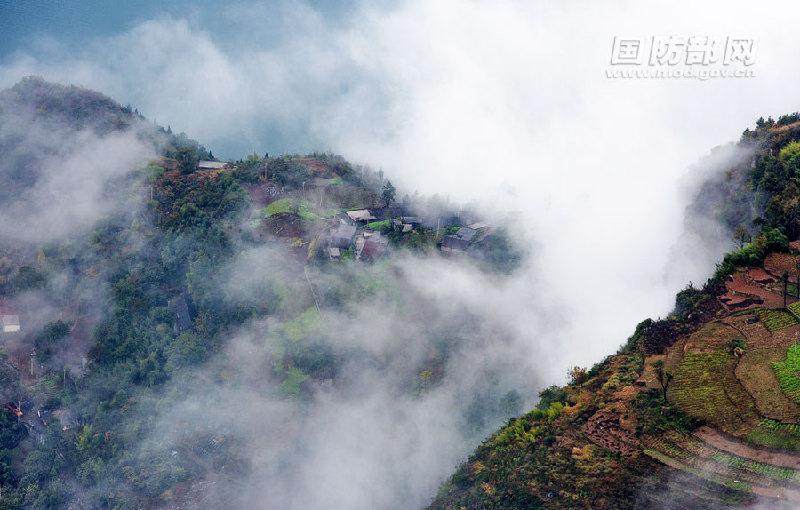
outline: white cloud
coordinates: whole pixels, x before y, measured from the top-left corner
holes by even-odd
[[[640,319],[667,314],[676,291],[690,280],[701,283],[709,273],[715,253],[678,254],[672,249],[682,236],[686,182],[705,177],[691,173],[689,166],[713,146],[734,139],[758,117],[797,110],[800,66],[795,59],[797,3],[779,1],[768,9],[751,2],[655,2],[553,3],[408,0],[389,7],[361,6],[343,23],[332,23],[308,7],[295,4],[276,11],[284,26],[277,41],[257,28],[276,26],[271,12],[241,4],[220,14],[239,18],[249,37],[237,35],[235,47],[224,43],[227,34],[180,19],[164,18],[145,22],[122,34],[98,40],[72,54],[52,47],[19,56],[0,67],[0,84],[8,85],[27,73],[93,87],[140,108],[145,114],[199,138],[212,148],[275,147],[274,134],[288,146],[335,150],[350,159],[383,168],[393,181],[408,190],[449,195],[458,200],[475,200],[494,212],[513,212],[535,241],[534,264],[518,281],[500,286],[457,271],[437,284],[424,267],[410,279],[443,301],[451,299],[463,307],[486,306],[487,320],[507,320],[518,342],[526,342],[538,376],[558,382],[570,364],[590,365],[622,343]],[[755,79],[616,81],[604,77],[613,36],[673,34],[751,34],[761,38]],[[349,417],[336,415],[328,419],[347,430]]]
[[[20,186],[19,192],[6,198],[0,206],[0,233],[6,238],[36,242],[60,239],[88,230],[99,220],[113,213],[141,206],[141,197],[136,195],[136,189],[125,186],[128,193],[112,192],[112,187],[119,186],[122,179],[154,157],[154,148],[137,136],[137,129],[99,135],[88,129],[77,131],[57,123],[38,123],[25,116],[9,114],[2,117],[4,122],[0,127],[0,139],[13,141],[14,151],[6,154],[0,165],[0,171],[10,180],[16,175],[30,181],[30,186]]]

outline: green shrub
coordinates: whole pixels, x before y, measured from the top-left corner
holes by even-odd
[[[539,393],[540,399],[536,406],[539,410],[546,410],[552,403],[566,401],[567,395],[563,388],[555,385],[546,388]]]
[[[782,230],[777,228],[766,228],[751,242],[739,249],[730,252],[725,255],[722,262],[718,264],[715,273],[706,284],[707,288],[723,282],[726,277],[734,272],[737,266],[742,266],[757,267],[762,265],[766,255],[772,251],[779,251],[788,249],[788,238]]]

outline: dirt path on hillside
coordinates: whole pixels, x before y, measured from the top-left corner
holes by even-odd
[[[704,426],[693,432],[696,437],[708,444],[720,450],[745,458],[755,461],[771,465],[795,469],[800,469],[800,455],[769,451],[755,448],[723,434],[710,427]]]

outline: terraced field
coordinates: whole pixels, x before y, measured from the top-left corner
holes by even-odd
[[[645,454],[669,466],[724,486],[730,489],[783,499],[800,503],[800,470],[771,464],[736,455],[713,447],[695,437],[674,432],[670,432],[656,438],[648,438],[645,442]]]
[[[800,406],[783,392],[772,365],[782,360],[785,354],[785,349],[781,347],[762,347],[748,343],[748,347],[736,366],[735,371],[736,377],[749,394],[753,397],[758,413],[767,418],[784,422],[793,422],[800,420]]]
[[[788,305],[788,309],[797,317],[800,317],[800,301],[798,301]]]
[[[713,424],[721,430],[736,435],[743,435],[753,429],[761,420],[752,398],[738,381],[734,372],[736,360],[734,356],[724,351],[714,352],[690,352],[685,354],[674,372],[674,381],[668,390],[668,399],[682,411],[694,417]]]
[[[785,360],[773,363],[772,367],[779,382],[782,391],[796,402],[800,402],[800,344],[794,344],[788,348]]]
[[[667,400],[682,412],[702,421],[704,425],[689,433],[665,432],[660,435],[641,438],[644,454],[679,471],[682,476],[717,485],[747,496],[770,498],[769,508],[800,508],[800,302],[792,298],[788,309],[781,309],[783,297],[768,273],[751,269],[747,277],[740,271],[726,283],[729,293],[723,297],[754,295],[762,298],[762,303],[736,310],[732,306],[688,335],[681,337],[658,358],[664,360],[664,369],[673,376],[667,392]],[[654,374],[642,374],[641,386],[655,388]],[[775,256],[770,259],[776,266],[790,259],[784,256]]]
[[[783,423],[775,420],[765,419],[747,437],[748,441],[755,444],[771,448],[800,451],[800,425],[793,423]]]
[[[767,328],[771,333],[787,327],[794,325],[798,323],[794,316],[790,313],[784,310],[762,308],[757,310],[757,314],[760,320]]]

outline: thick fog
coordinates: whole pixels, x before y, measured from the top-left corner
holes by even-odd
[[[0,123],[0,138],[13,141],[16,150],[6,154],[0,165],[0,173],[9,181],[30,181],[30,186],[21,185],[19,192],[3,196],[4,201],[0,205],[0,234],[5,238],[36,243],[63,240],[72,235],[87,231],[100,219],[140,204],[134,187],[128,204],[118,200],[125,195],[110,192],[112,187],[121,185],[132,169],[141,168],[155,155],[154,149],[147,143],[138,138],[134,130],[100,136],[88,129],[75,132],[72,128],[48,125],[47,129],[22,117],[5,115]]]
[[[525,311],[506,297],[512,293],[523,295],[533,292],[529,282],[506,277],[486,280],[473,265],[408,255],[366,267],[350,264],[334,275],[309,271],[309,279],[323,296],[332,279],[377,278],[382,290],[362,297],[350,296],[341,308],[322,301],[316,322],[306,334],[315,343],[300,348],[337,358],[338,372],[315,377],[309,397],[296,401],[283,395],[269,376],[275,369],[275,338],[289,326],[279,316],[247,324],[229,339],[223,353],[186,379],[173,381],[168,391],[181,395],[176,406],[164,406],[150,440],[142,444],[143,454],[174,450],[179,459],[187,453],[180,440],[204,434],[235,442],[248,467],[242,475],[234,461],[218,461],[208,475],[212,487],[194,486],[203,507],[215,507],[223,501],[241,508],[418,508],[429,502],[441,482],[486,434],[532,401],[534,388],[541,383],[535,368],[547,361],[538,345],[549,327],[558,328],[557,314],[545,314],[546,303]],[[257,300],[252,291],[276,281],[290,282],[292,299],[308,302],[307,282],[280,251],[268,246],[244,251],[222,274],[236,282],[245,274],[249,284],[225,289],[226,299]],[[430,374],[430,359],[442,360]]]
[[[78,49],[49,38],[5,58],[0,64],[0,84],[6,87],[27,74],[92,87],[139,108],[147,116],[197,138],[217,154],[238,158],[248,151],[268,152],[331,150],[383,170],[403,192],[441,195],[478,203],[492,222],[513,216],[518,240],[530,255],[512,278],[491,278],[474,267],[406,257],[392,263],[404,296],[416,298],[415,306],[397,309],[393,300],[370,302],[324,317],[323,343],[354,356],[341,386],[316,388],[310,407],[300,407],[251,384],[263,370],[264,335],[281,324],[249,324],[230,338],[225,354],[203,370],[185,391],[185,410],[164,416],[149,448],[171,448],[172,415],[197,416],[213,427],[234,427],[234,436],[244,438],[253,472],[238,498],[244,508],[414,508],[431,499],[438,485],[497,422],[470,431],[462,421],[478,387],[495,377],[499,393],[516,388],[528,407],[541,386],[562,382],[569,365],[591,365],[620,346],[640,320],[669,313],[675,292],[690,281],[701,284],[728,243],[727,233],[713,223],[686,226],[683,215],[700,182],[717,176],[742,155],[719,157],[691,166],[715,146],[735,140],[757,117],[796,111],[798,71],[792,42],[796,27],[780,20],[796,19],[800,6],[786,1],[766,10],[751,2],[571,3],[412,1],[359,7],[334,23],[305,3],[283,3],[267,8],[240,2],[183,18],[165,17],[136,23],[123,33],[90,39]],[[616,81],[605,78],[613,36],[662,34],[751,34],[761,39],[754,79]],[[403,385],[434,340],[427,329],[430,317],[466,326],[440,386],[411,399]],[[247,278],[279,270],[281,263],[269,254],[244,254],[230,275],[230,298],[248,300]],[[93,216],[79,208],[50,226],[56,232]],[[221,382],[208,375],[239,359],[235,383]],[[91,144],[66,163],[80,169],[93,156]],[[138,158],[138,148],[125,146],[120,155]],[[42,198],[61,181],[43,182]],[[206,399],[224,403],[209,414]]]
[[[165,17],[137,23],[121,34],[87,39],[79,48],[60,44],[55,36],[6,56],[0,69],[0,81],[6,86],[27,73],[92,86],[139,107],[145,114],[197,137],[219,154],[239,157],[245,151],[333,150],[383,170],[405,189],[479,200],[502,212],[515,212],[541,246],[537,258],[544,279],[562,301],[569,321],[549,377],[558,379],[569,364],[590,364],[619,344],[641,317],[667,314],[675,290],[689,281],[702,281],[710,269],[706,264],[675,268],[671,248],[680,237],[686,197],[681,194],[691,164],[715,146],[733,140],[760,115],[776,115],[796,109],[798,66],[792,64],[792,25],[773,18],[789,19],[800,6],[787,1],[765,10],[749,2],[661,2],[646,6],[622,1],[600,5],[511,2],[452,2],[413,1],[352,6],[333,20],[305,3],[214,5],[183,18]],[[611,81],[604,76],[613,36],[632,34],[750,34],[760,39],[754,79]]]

